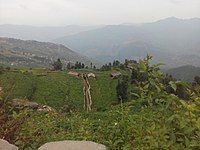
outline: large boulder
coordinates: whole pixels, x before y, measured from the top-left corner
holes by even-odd
[[[68,141],[63,141],[53,142],[47,143],[41,146],[38,150],[106,150],[106,147],[104,145],[89,141],[74,141],[66,140]]]
[[[18,150],[18,146],[17,148],[15,145],[13,145],[6,141],[2,139],[0,139],[0,150]]]

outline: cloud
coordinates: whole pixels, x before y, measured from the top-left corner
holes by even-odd
[[[56,25],[79,24],[118,24],[126,22],[147,22],[152,21],[171,16],[174,16],[182,18],[200,17],[200,0],[0,0],[0,24],[10,23],[11,24],[20,24],[43,25]]]

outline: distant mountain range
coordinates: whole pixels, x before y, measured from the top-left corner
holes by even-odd
[[[90,64],[90,59],[75,52],[62,45],[46,42],[41,42],[29,40],[28,41],[10,38],[1,38],[0,36],[0,63],[11,64],[9,65],[18,66],[50,66],[56,59],[60,58],[64,64],[64,65],[68,63],[68,62],[75,63],[76,61],[80,61],[86,63],[86,64]]]
[[[200,76],[200,67],[188,66],[181,66],[181,67],[169,69],[170,70],[164,70],[164,72],[171,75],[177,79],[179,79],[185,81],[191,82],[194,81],[194,77],[196,76]]]
[[[97,59],[99,60],[106,61],[115,59],[124,60],[125,58],[132,59],[137,59],[143,57],[148,53],[154,55],[156,62],[161,61],[167,64],[166,68],[167,67],[175,67],[185,65],[191,65],[200,66],[200,19],[196,18],[192,19],[185,19],[185,20],[172,17],[155,22],[151,23],[147,23],[138,25],[112,25],[83,32],[76,34],[63,37],[54,40],[54,42],[63,44],[68,46],[74,50],[78,52]]]
[[[162,62],[166,64],[164,68],[172,68],[181,66],[185,65],[200,66],[200,18],[186,19],[180,19],[172,17],[150,23],[138,24],[122,24],[118,25],[96,26],[77,26],[55,27],[39,27],[27,26],[5,25],[0,25],[0,37],[10,37],[28,40],[34,40],[50,42],[62,44],[76,52],[103,62],[113,61],[113,59],[117,59],[121,61],[125,59],[137,59],[145,57],[147,53],[148,53],[154,56],[154,62]]]

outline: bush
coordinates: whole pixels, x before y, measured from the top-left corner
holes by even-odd
[[[62,67],[63,65],[60,59],[56,59],[58,60],[53,63],[54,70],[62,70]]]
[[[121,80],[120,78],[118,81],[118,86],[117,84],[116,89],[118,100],[119,102],[123,102],[127,100],[128,98],[128,84],[129,80],[128,76],[123,75]]]

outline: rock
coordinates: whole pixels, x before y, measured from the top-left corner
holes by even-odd
[[[13,99],[11,103],[12,107],[19,109],[27,108],[32,109],[39,111],[46,112],[56,112],[56,110],[51,107],[47,105],[37,104],[39,103],[29,101],[25,99]]]
[[[35,102],[31,102],[27,100],[21,99],[13,99],[12,102],[12,106],[15,108],[27,107],[33,109],[37,109],[39,106],[39,104]]]
[[[88,73],[87,76],[90,77],[96,78],[96,75],[93,73]]]
[[[15,145],[13,145],[6,141],[2,139],[0,139],[0,150],[18,150],[18,146],[17,148]]]
[[[110,78],[112,79],[116,79],[122,75],[121,72],[113,72],[111,73],[110,74]]]
[[[80,76],[80,73],[73,71],[69,71],[68,74],[73,76],[78,77]]]
[[[37,110],[39,111],[46,112],[56,112],[56,110],[49,106],[45,105],[40,105]]]
[[[89,141],[72,141],[66,140],[68,141],[63,141],[53,142],[47,143],[41,146],[38,150],[106,150],[106,147],[104,145]]]

